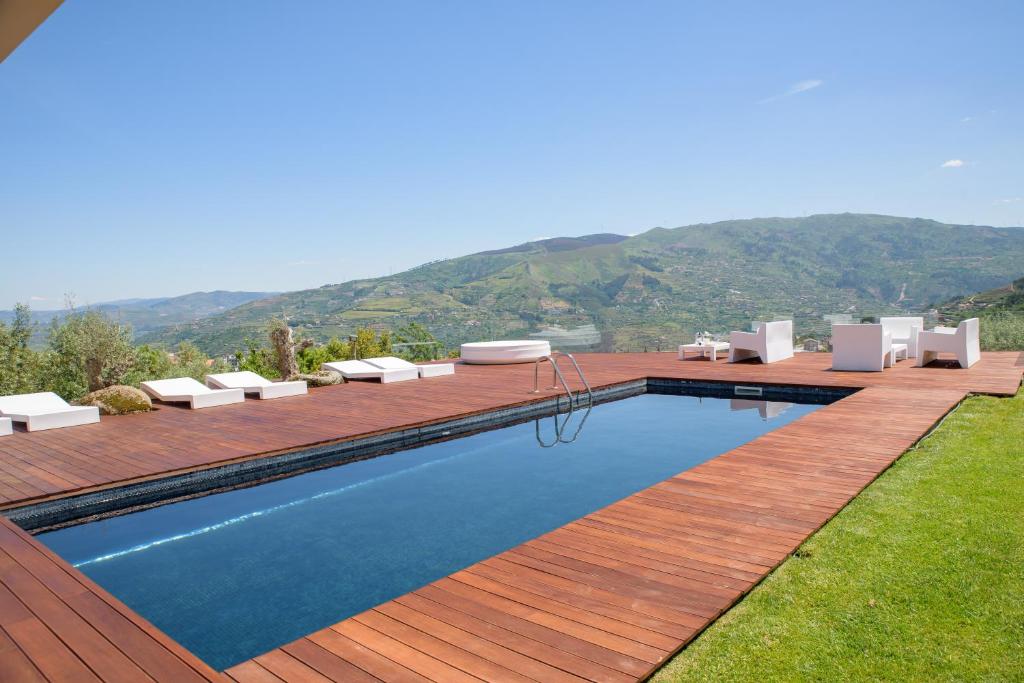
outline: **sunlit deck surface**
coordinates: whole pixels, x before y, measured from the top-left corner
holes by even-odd
[[[594,388],[652,377],[754,384],[851,387],[863,390],[685,472],[554,531],[420,589],[220,673],[215,672],[7,520],[0,517],[0,680],[318,681],[399,680],[636,680],[648,675],[751,588],[970,393],[1013,395],[1021,383],[1024,361],[1019,353],[988,353],[969,371],[938,365],[920,369],[905,361],[882,373],[832,373],[829,354],[803,354],[774,365],[677,360],[674,353],[580,354],[579,359]],[[455,418],[542,399],[532,394],[533,366],[459,366],[456,375],[388,385],[354,383],[314,390],[307,396],[192,411],[166,406],[151,414],[105,418],[98,424],[31,434],[22,432],[0,439],[0,507],[6,508]]]

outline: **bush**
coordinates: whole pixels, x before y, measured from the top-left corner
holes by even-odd
[[[301,345],[295,356],[299,367],[300,373],[305,374],[317,373],[323,363],[351,359],[351,350],[349,344],[335,337],[323,345]]]
[[[207,373],[229,372],[228,364],[221,360],[211,360],[194,345],[183,341],[172,354],[163,349],[147,345],[143,345],[135,349],[135,363],[124,384],[137,385],[142,381],[180,377],[191,377],[202,382]]]
[[[997,313],[981,318],[979,328],[981,347],[983,351],[1017,351],[1024,350],[1024,314],[1016,313]]]
[[[280,378],[277,361],[273,352],[268,348],[261,346],[254,340],[246,340],[247,352],[239,351],[235,353],[238,369],[254,372],[269,379],[276,379]]]
[[[413,322],[395,331],[394,340],[395,344],[405,344],[397,354],[408,361],[430,361],[446,355],[445,348],[426,328],[418,323]]]

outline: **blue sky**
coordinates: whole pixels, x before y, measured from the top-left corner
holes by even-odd
[[[59,308],[65,291],[82,303],[214,289],[287,290],[394,272],[428,261],[550,236],[609,231],[630,234],[652,228],[734,218],[850,211],[920,216],[960,223],[1024,226],[1024,53],[1019,46],[1024,4],[1019,2],[492,2],[151,2],[69,0],[0,67],[0,308],[22,300],[38,308]]]

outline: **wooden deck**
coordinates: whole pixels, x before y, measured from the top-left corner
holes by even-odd
[[[586,354],[580,361],[595,387],[653,376],[749,383],[858,387],[865,389],[690,470],[545,535],[418,590],[218,674],[6,520],[0,517],[0,680],[179,680],[229,678],[237,681],[470,680],[636,680],[646,676],[758,582],[969,393],[1013,394],[1020,385],[1024,362],[1020,353],[988,354],[971,370],[901,365],[882,373],[829,372],[827,354],[805,354],[770,366],[675,360],[674,354]],[[455,376],[391,385],[352,384],[316,390],[308,396],[191,412],[169,406],[151,414],[102,419],[101,424],[0,438],[0,503],[8,507],[221,464],[490,410],[531,400],[532,366],[459,367]]]

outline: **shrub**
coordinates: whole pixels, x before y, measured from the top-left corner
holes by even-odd
[[[986,351],[1017,351],[1024,350],[1024,313],[997,313],[981,318],[979,328],[981,348]]]

